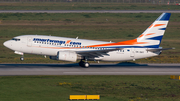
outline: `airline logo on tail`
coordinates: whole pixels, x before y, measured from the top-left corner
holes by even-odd
[[[160,44],[162,39],[165,32],[166,27],[167,27],[168,22],[171,15],[170,13],[164,13],[150,25],[137,39],[138,42],[148,42],[142,46],[144,46],[148,48],[158,48]]]

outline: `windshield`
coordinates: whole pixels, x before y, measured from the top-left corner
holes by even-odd
[[[14,38],[11,40],[20,41],[20,39],[16,38]]]

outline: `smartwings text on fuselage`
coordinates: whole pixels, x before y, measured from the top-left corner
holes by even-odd
[[[77,45],[81,45],[81,42],[71,42],[69,39],[67,43],[67,41],[55,40],[46,39],[34,38],[33,41],[44,42],[49,42],[53,43],[66,44]],[[70,41],[70,42],[69,43],[69,41]]]

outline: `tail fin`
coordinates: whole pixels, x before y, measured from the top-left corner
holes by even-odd
[[[150,48],[159,48],[159,46],[161,42],[163,36],[166,28],[168,24],[168,23],[171,13],[164,13],[160,15],[147,29],[137,38],[137,42],[146,42],[142,45],[145,47]]]

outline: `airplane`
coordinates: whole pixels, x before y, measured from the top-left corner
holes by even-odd
[[[89,65],[88,61],[126,61],[139,59],[151,57],[160,55],[163,50],[172,49],[174,48],[165,48],[159,47],[169,21],[171,14],[172,13],[162,13],[142,34],[138,37],[134,39],[120,42],[112,42],[98,41],[82,39],[75,38],[59,37],[55,36],[37,35],[23,35],[15,37],[12,39],[4,42],[3,45],[12,50],[17,54],[22,55],[20,59],[20,60],[24,60],[24,54],[35,54],[40,55],[49,56],[49,58],[53,60],[57,60],[75,62],[80,59],[79,66],[88,68],[90,64]]]

